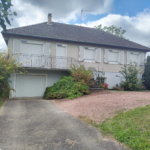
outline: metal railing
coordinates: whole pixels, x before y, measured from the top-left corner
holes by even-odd
[[[81,62],[72,57],[68,57],[52,56],[45,55],[33,54],[26,54],[20,53],[16,54],[12,53],[14,54],[9,54],[9,58],[7,58],[8,60],[11,56],[12,57],[14,58],[16,62],[20,64],[20,66],[27,68],[31,68],[46,69],[54,69],[63,70],[67,70],[71,69],[72,66],[79,66],[84,65],[84,62]],[[92,70],[93,74],[93,78],[96,80],[96,78],[101,74],[93,67],[88,67],[85,69],[89,69]]]
[[[20,53],[16,54],[10,54],[10,57],[14,57],[14,58],[18,64],[19,63],[22,67],[29,68],[35,68],[56,69],[61,69],[66,70],[70,69],[73,65],[78,66],[82,65],[82,62],[80,62],[74,58],[72,57],[68,57],[52,56],[43,55],[33,54],[25,54]]]

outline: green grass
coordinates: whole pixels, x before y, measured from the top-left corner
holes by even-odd
[[[125,144],[125,145],[133,150],[150,150],[150,105],[145,106],[147,107],[139,107],[132,110],[126,112],[120,113],[112,118],[113,119],[105,119],[107,120],[99,124],[85,117],[81,116],[80,117],[82,120],[89,124],[90,124],[95,127],[100,129],[100,130],[103,134],[108,136],[112,136],[120,142]]]

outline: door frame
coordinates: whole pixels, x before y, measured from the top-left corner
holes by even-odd
[[[30,76],[28,75],[36,76],[34,75],[39,76],[45,76],[45,89],[47,86],[47,74],[43,74],[31,73],[27,74],[23,73],[22,74],[18,73],[15,73],[14,76],[14,88],[15,92],[14,90],[13,94],[14,92],[13,97],[16,97],[16,85],[17,75],[27,75]]]

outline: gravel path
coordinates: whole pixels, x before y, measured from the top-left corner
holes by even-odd
[[[75,116],[79,116],[80,115],[89,117],[95,120],[96,121],[102,121],[107,118],[113,117],[118,111],[132,109],[136,107],[143,106],[150,104],[150,92],[131,92],[111,91],[96,91],[94,92],[93,92],[89,95],[83,96],[79,98],[76,98],[72,100],[65,99],[61,100],[55,100],[56,104],[61,108],[65,110],[71,114]]]

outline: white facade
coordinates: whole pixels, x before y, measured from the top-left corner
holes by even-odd
[[[85,45],[69,43],[63,43],[52,41],[48,41],[28,39],[21,39],[14,37],[10,37],[8,43],[8,48],[11,49],[11,53],[16,55],[16,62],[22,63],[22,67],[25,67],[29,72],[27,75],[17,74],[12,75],[11,80],[11,86],[15,91],[11,93],[11,97],[39,97],[43,96],[46,87],[51,86],[60,79],[60,77],[64,75],[68,75],[68,71],[64,71],[70,69],[71,65],[77,65],[84,64],[86,68],[94,68],[98,71],[105,71],[105,82],[108,83],[110,89],[111,88],[120,82],[120,78],[116,76],[121,76],[120,71],[124,64],[129,64],[135,62],[137,62],[139,66],[143,65],[144,60],[145,56],[145,52],[141,51],[137,51],[122,49],[117,49],[105,47],[96,47],[93,45]]]

